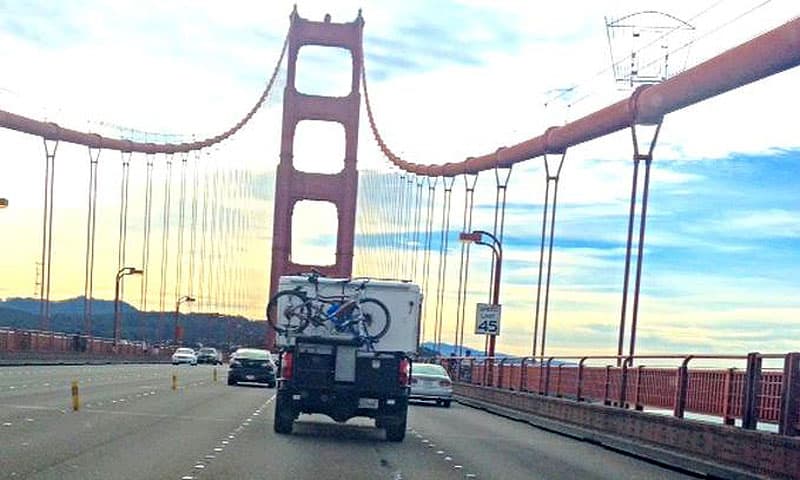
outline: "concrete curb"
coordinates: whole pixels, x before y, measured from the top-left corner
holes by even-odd
[[[591,443],[672,468],[677,468],[693,474],[709,476],[716,478],[736,480],[767,480],[770,478],[699,458],[679,454],[660,448],[639,443],[617,436],[599,432],[563,422],[533,415],[528,413],[500,406],[458,395],[454,395],[454,399],[461,404],[514,420],[524,422],[541,429]]]
[[[4,360],[0,359],[0,368],[5,367],[38,366],[81,366],[79,365],[91,366],[121,364],[170,364],[170,361],[138,361],[92,360],[45,360],[41,361],[33,360]]]

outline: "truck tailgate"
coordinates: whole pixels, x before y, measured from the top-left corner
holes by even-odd
[[[298,338],[295,351],[293,381],[295,388],[320,389],[351,389],[376,395],[385,394],[394,394],[402,388],[398,381],[400,363],[404,356],[403,352],[367,352],[359,350],[358,344],[354,341],[335,338],[313,337],[306,339]]]

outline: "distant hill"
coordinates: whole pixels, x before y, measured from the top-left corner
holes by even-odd
[[[73,298],[59,301],[51,302],[50,307],[51,314],[74,314],[82,316],[84,311],[84,297],[80,296]],[[38,316],[40,311],[40,300],[32,298],[23,298],[13,297],[0,302],[0,308],[10,308],[33,314]],[[113,314],[114,306],[114,302],[110,300],[92,299],[92,312],[99,315],[108,314]],[[138,312],[138,310],[122,300],[120,303],[120,311],[124,313]]]
[[[222,316],[214,313],[180,314],[180,322],[184,329],[184,343],[193,346],[199,344],[227,348],[237,345],[242,346],[262,346],[268,329],[265,321],[252,321],[240,316]],[[121,336],[126,339],[135,340],[145,340],[151,343],[170,342],[174,336],[174,312],[142,312],[127,303],[121,302],[122,328]],[[39,329],[39,299],[23,298],[12,298],[5,301],[0,301],[0,327],[8,327],[24,329]],[[53,331],[74,334],[83,332],[84,297],[78,297],[50,303],[50,324]],[[92,331],[94,336],[109,338],[113,336],[113,301],[103,300],[93,300]]]
[[[458,347],[447,343],[442,343],[440,347],[440,356],[451,356],[451,354],[458,355]],[[433,355],[436,353],[436,342],[423,342],[420,347],[420,351],[424,356]],[[483,356],[483,350],[470,347],[464,347],[462,350],[462,355],[467,355],[467,351],[469,351],[469,355],[474,356]],[[503,353],[496,353],[496,357],[508,357],[513,356]]]

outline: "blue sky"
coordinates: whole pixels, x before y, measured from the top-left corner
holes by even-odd
[[[604,18],[654,8],[693,21],[699,39],[689,48],[675,50],[675,62],[693,65],[780,24],[798,14],[791,0],[775,0],[724,27],[759,2],[667,2],[603,1],[533,8],[532,2],[419,1],[299,2],[300,15],[319,20],[328,11],[335,21],[350,21],[363,7],[365,56],[373,107],[385,139],[393,149],[414,162],[442,163],[488,152],[542,132],[545,127],[578,117],[628,95],[612,81]],[[800,335],[797,318],[800,287],[796,281],[800,216],[797,197],[800,143],[793,117],[800,101],[792,92],[800,74],[791,71],[668,116],[655,153],[642,292],[640,346],[648,351],[795,351]],[[105,3],[89,0],[78,2],[0,2],[0,60],[5,68],[0,84],[0,106],[7,110],[113,136],[144,136],[126,129],[204,136],[221,132],[250,108],[272,68],[285,33],[293,2],[242,2],[233,7],[207,1]],[[548,344],[557,353],[611,353],[616,343],[632,154],[629,133],[622,132],[568,151],[560,186]],[[263,308],[271,235],[273,175],[279,152],[282,79],[266,107],[236,139],[208,155],[217,167],[251,172],[252,199],[230,204],[227,211],[246,214],[254,226],[246,241],[243,267],[252,290],[244,313],[259,319]],[[39,140],[0,130],[0,196],[9,197],[13,206],[0,214],[0,230],[14,232],[0,256],[0,297],[31,295],[40,237],[42,154]],[[505,324],[500,349],[525,354],[530,343],[544,180],[541,158],[514,167],[509,187],[504,286]],[[86,150],[67,145],[59,147],[54,298],[82,294]],[[115,246],[119,173],[118,153],[101,155],[100,243]],[[347,57],[309,51],[302,85],[323,90],[348,82]],[[335,130],[314,127],[296,141],[297,160],[313,167],[343,148]],[[331,253],[333,219],[323,215],[313,224],[295,232],[299,253],[310,258]],[[474,226],[490,228],[494,196],[494,175],[479,176]],[[358,168],[385,172],[386,167],[375,146],[362,111]],[[485,251],[474,251],[468,304],[484,300],[489,261]],[[133,157],[131,209],[141,212],[144,158]],[[457,180],[453,198],[452,232],[460,228],[464,181]],[[361,187],[373,192],[365,218],[379,218],[381,185],[374,181]],[[448,285],[455,285],[460,248],[452,233]],[[452,338],[455,292],[446,294],[445,340]],[[130,220],[131,252],[140,252],[142,221]],[[98,277],[113,278],[116,255],[108,248]],[[163,161],[157,160],[155,204],[160,205],[164,176]],[[107,297],[114,291],[110,282],[98,280],[98,296]],[[359,224],[359,244],[366,243],[372,229]],[[155,217],[152,243],[160,245],[160,218]],[[573,94],[554,99],[553,92],[575,86]],[[482,339],[468,335],[468,343],[478,347]]]

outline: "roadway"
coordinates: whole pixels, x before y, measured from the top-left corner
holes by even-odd
[[[382,441],[385,435],[366,419],[357,419],[340,426],[321,416],[302,416],[291,436],[276,435],[272,429],[274,389],[255,387],[225,385],[226,368],[218,367],[219,382],[213,382],[213,366],[112,365],[108,366],[0,367],[0,479],[73,479],[313,479],[324,478],[369,479],[601,479],[680,479],[693,477],[624,455],[457,404],[448,410],[422,404],[411,406],[407,440],[399,444]],[[82,406],[78,413],[71,410],[70,381],[79,381]],[[178,375],[177,390],[171,390],[171,374]]]

